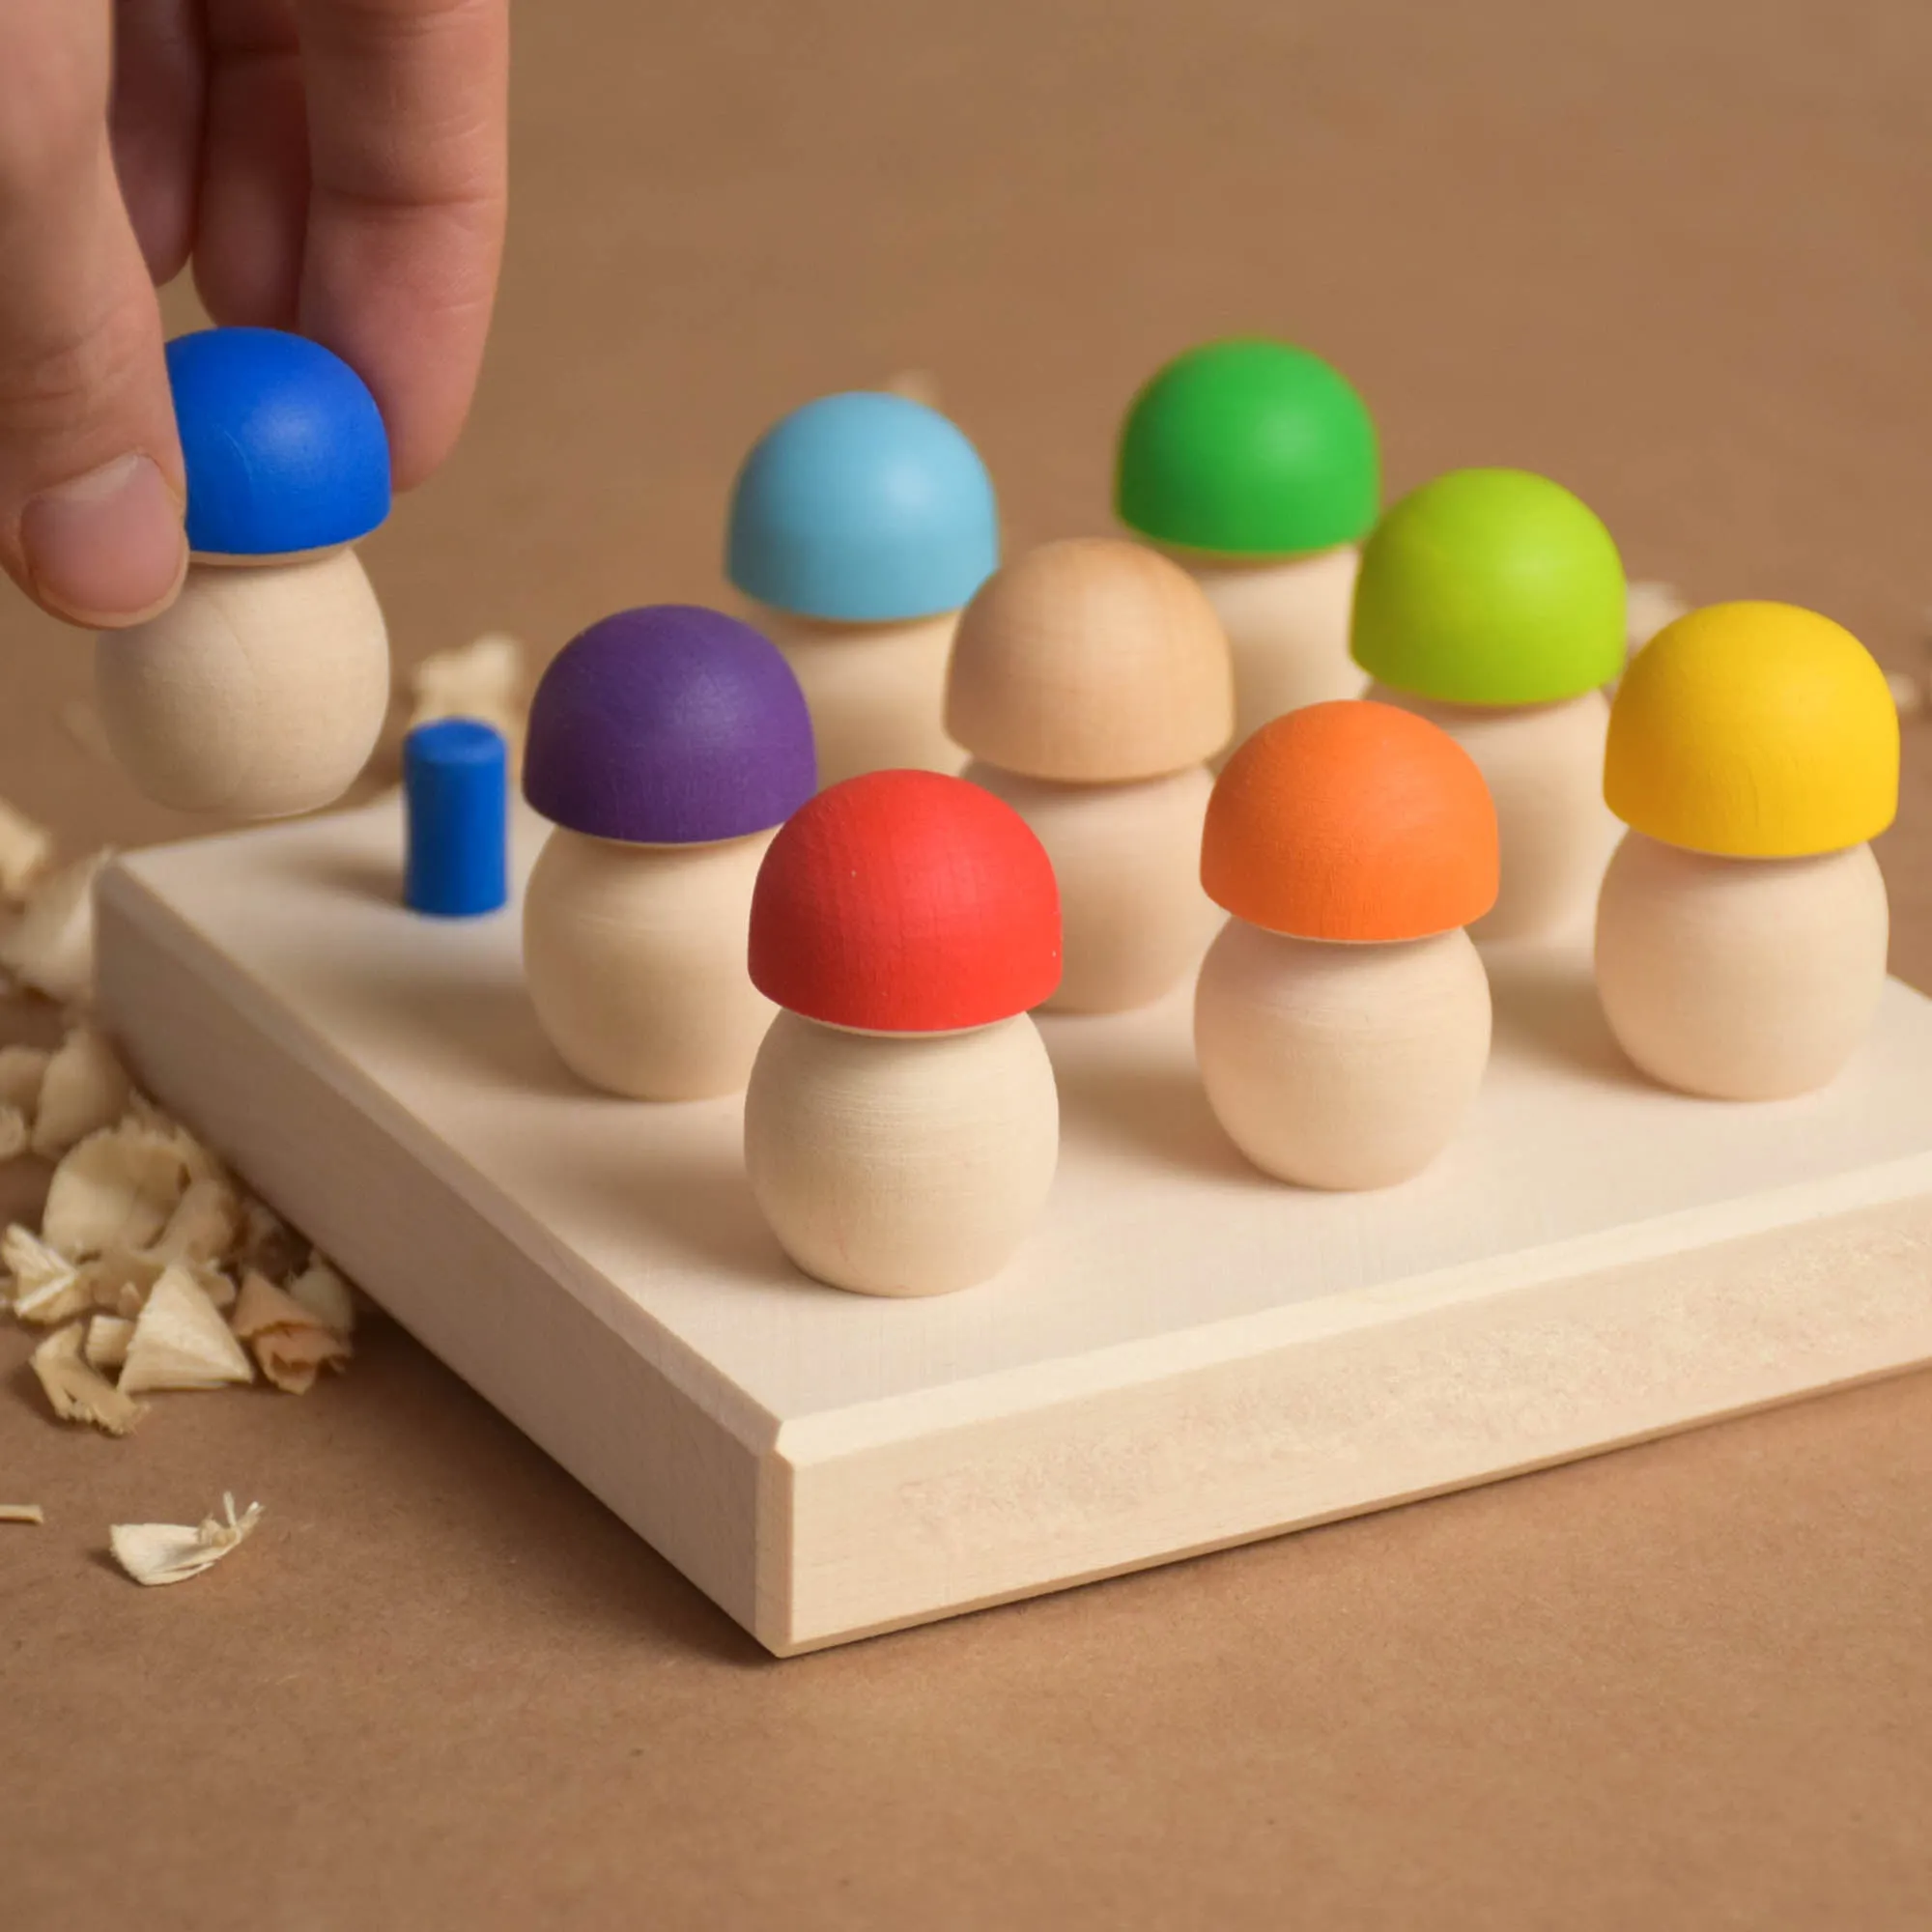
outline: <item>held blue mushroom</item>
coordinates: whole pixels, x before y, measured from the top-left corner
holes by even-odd
[[[383,523],[390,504],[389,451],[381,414],[362,380],[330,351],[298,336],[258,328],[213,328],[169,344],[167,362],[185,462],[190,566],[176,604],[149,623],[100,636],[96,648],[97,692],[103,724],[115,753],[145,795],[174,808],[262,819],[313,810],[337,800],[368,761],[387,711],[391,679],[384,615],[352,545]]]

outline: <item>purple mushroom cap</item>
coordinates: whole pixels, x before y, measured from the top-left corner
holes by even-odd
[[[530,807],[554,824],[584,835],[634,843],[684,844],[713,841],[771,829],[786,820],[816,789],[816,762],[809,710],[797,681],[779,649],[750,624],[702,607],[665,605],[622,611],[592,625],[569,642],[545,670],[532,700],[524,768],[524,790]]]

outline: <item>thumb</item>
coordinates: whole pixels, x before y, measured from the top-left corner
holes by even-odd
[[[69,0],[9,0],[0,9],[0,566],[43,608],[73,622],[107,628],[139,621],[172,601],[186,566],[183,469],[166,380],[158,309],[116,181],[108,141],[109,9]]]

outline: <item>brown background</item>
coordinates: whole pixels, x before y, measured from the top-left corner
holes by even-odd
[[[0,1531],[0,1916],[11,1927],[1023,1927],[1923,1926],[1932,1873],[1932,1376],[1919,1376],[1460,1496],[779,1666],[395,1328],[377,1329],[350,1376],[299,1402],[265,1393],[167,1398],[129,1443],[45,1423],[14,1334],[0,1345],[0,1495],[47,1504],[48,1527]],[[619,603],[713,594],[721,504],[734,462],[768,418],[815,392],[926,367],[1001,478],[1013,542],[1103,526],[1110,431],[1133,384],[1179,345],[1236,327],[1291,333],[1341,360],[1378,411],[1395,488],[1458,463],[1522,463],[1576,486],[1619,531],[1631,567],[1704,597],[1787,596],[1840,615],[1894,666],[1915,660],[1931,579],[1931,10],[1913,0],[1629,0],[1617,7],[1420,0],[1015,0],[944,7],[902,0],[543,0],[519,17],[516,213],[499,328],[469,440],[367,553],[408,658],[500,625],[547,648]],[[85,642],[1,606],[0,791],[57,824],[70,849],[180,834],[56,722],[89,683]],[[195,1517],[226,1487],[268,1505],[258,1539],[214,1576],[176,1592],[136,1591],[100,1554],[110,1520]],[[1906,815],[1886,845],[1901,972],[1932,987],[1932,729],[1908,731]]]

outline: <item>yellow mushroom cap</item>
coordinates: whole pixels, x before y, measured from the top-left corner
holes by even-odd
[[[1647,837],[1690,851],[1738,858],[1783,858],[1823,854],[1862,843],[1886,829],[1896,813],[1899,775],[1899,731],[1895,705],[1880,667],[1849,632],[1821,614],[1776,602],[1737,602],[1702,608],[1666,626],[1633,661],[1612,702],[1605,759],[1605,797],[1615,816]]]

